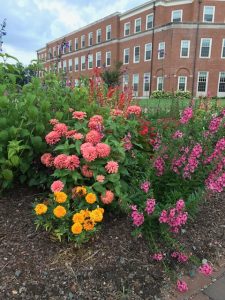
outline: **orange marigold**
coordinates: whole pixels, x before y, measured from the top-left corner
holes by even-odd
[[[95,194],[93,193],[88,193],[85,198],[87,203],[92,204],[95,202],[96,202],[97,199]]]
[[[58,205],[53,211],[53,213],[57,218],[61,218],[65,216],[67,212],[65,208],[62,206]]]
[[[46,213],[48,209],[48,207],[44,204],[37,204],[35,208],[34,208],[36,215],[41,215]]]
[[[90,231],[93,230],[95,224],[93,220],[91,219],[86,219],[84,222],[83,226],[86,231]]]
[[[64,203],[67,199],[67,195],[63,192],[54,192],[55,200],[56,202],[60,203]]]
[[[103,219],[103,213],[98,209],[96,209],[90,212],[90,217],[93,221],[97,222],[101,222]]]
[[[90,216],[90,212],[87,210],[81,210],[80,212],[84,217],[85,218],[89,218]]]
[[[81,224],[82,223],[76,222],[71,226],[71,230],[73,234],[80,234],[82,231],[83,228]]]
[[[87,193],[87,191],[85,187],[83,186],[78,186],[72,189],[72,197],[75,198],[77,196],[85,196]]]
[[[83,223],[85,218],[83,214],[80,212],[81,213],[76,213],[74,214],[72,219],[74,223],[78,222],[82,224]]]

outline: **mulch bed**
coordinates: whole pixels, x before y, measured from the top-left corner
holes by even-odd
[[[59,300],[82,299],[117,300],[162,299],[160,295],[160,289],[168,282],[162,266],[151,259],[148,247],[142,238],[135,238],[131,237],[132,226],[129,219],[125,217],[108,215],[100,231],[93,240],[84,245],[79,249],[70,244],[56,242],[48,233],[41,230],[36,231],[34,225],[31,205],[35,196],[35,191],[20,188],[6,194],[8,195],[0,197],[0,280],[0,299],[8,300],[15,299],[38,299]],[[225,254],[225,195],[212,196],[204,202],[197,218],[187,226],[187,230],[182,237],[186,246],[200,258],[206,258],[215,261]]]

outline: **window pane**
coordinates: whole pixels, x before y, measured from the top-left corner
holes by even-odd
[[[212,22],[213,20],[214,7],[206,7],[205,5],[204,10],[204,21],[208,22]]]
[[[147,18],[147,27],[146,25],[147,29],[149,29],[153,27],[153,15],[148,15]]]
[[[173,11],[172,14],[172,21],[175,22],[180,22],[181,20],[181,11]]]
[[[207,73],[205,72],[199,72],[198,85],[198,91],[201,92],[205,92],[206,90],[206,85]]]
[[[201,50],[201,57],[209,57],[210,51],[210,40],[208,39],[202,39]]]
[[[219,92],[225,92],[225,72],[221,72],[220,75],[219,88]]]

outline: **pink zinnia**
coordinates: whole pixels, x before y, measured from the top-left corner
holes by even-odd
[[[185,281],[179,280],[177,282],[177,289],[181,292],[186,292],[188,289],[187,283]]]
[[[79,133],[75,133],[73,136],[73,137],[75,140],[79,140],[83,139],[84,135],[83,137],[83,134]]]
[[[79,111],[75,111],[75,113],[74,111],[72,115],[74,119],[82,120],[83,119],[87,116],[86,113],[86,112]]]
[[[109,204],[113,201],[114,197],[114,193],[112,191],[108,190],[104,193],[106,194],[101,195],[101,201],[105,204]]]
[[[62,191],[64,187],[64,183],[62,181],[58,180],[56,181],[54,181],[51,186],[51,190],[54,194],[54,192],[58,192]]]
[[[63,154],[59,154],[61,155],[56,156],[54,160],[54,165],[56,169],[62,169],[67,168],[67,155]]]
[[[82,144],[80,148],[81,150],[81,152],[85,160],[89,162],[94,161],[97,157],[97,152],[95,147],[90,143],[86,143]]]
[[[79,157],[75,155],[70,155],[72,156],[68,156],[66,162],[66,166],[68,170],[72,170],[72,171],[79,167],[80,162]]]
[[[105,179],[105,176],[103,175],[97,175],[96,178],[97,181],[101,183],[103,183]]]
[[[52,119],[48,122],[52,125],[54,125],[58,123],[59,121],[56,119]]]
[[[86,134],[86,142],[89,142],[95,144],[99,143],[101,140],[101,134],[96,130],[92,130]]]
[[[110,113],[112,116],[122,116],[123,115],[123,111],[119,109],[112,109]]]
[[[65,135],[66,135],[66,138],[71,138],[76,134],[76,130],[71,130],[67,131]]]
[[[41,160],[42,164],[43,164],[47,167],[49,167],[53,166],[53,162],[54,158],[52,155],[53,154],[48,153],[46,153],[41,156]]]
[[[212,274],[213,270],[212,266],[207,263],[203,264],[200,268],[199,266],[199,272],[206,276],[208,276]]]
[[[60,139],[61,135],[57,132],[56,131],[52,131],[46,135],[45,138],[47,144],[51,145],[56,144],[59,140],[60,142]]]
[[[113,173],[117,173],[118,171],[119,166],[117,162],[113,161],[109,161],[106,165],[105,168],[107,172],[113,174]]]
[[[88,178],[94,177],[93,176],[93,171],[89,169],[89,166],[88,165],[84,165],[81,167],[81,171],[82,175]]]
[[[93,115],[95,116],[91,117],[88,123],[88,127],[91,129],[95,129],[96,130],[101,131],[102,128],[103,118],[101,115]]]
[[[62,123],[58,123],[54,125],[53,130],[57,132],[61,136],[65,135],[68,129],[69,128],[65,125],[67,124]]]
[[[110,146],[104,143],[98,143],[96,146],[96,148],[97,154],[99,158],[104,158],[109,156],[111,150]]]
[[[126,114],[128,115],[133,114],[137,116],[141,116],[140,115],[142,111],[141,107],[136,105],[132,105],[134,106],[129,106],[127,109]]]

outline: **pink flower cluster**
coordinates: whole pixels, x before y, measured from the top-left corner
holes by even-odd
[[[147,199],[146,203],[146,207],[145,210],[148,215],[152,214],[153,213],[155,209],[155,205],[156,203],[155,199]]]
[[[60,180],[56,180],[58,181],[54,181],[51,186],[51,191],[54,192],[58,192],[62,191],[64,187],[64,183]]]
[[[161,145],[162,140],[161,142],[161,137],[157,132],[155,139],[150,139],[150,142],[153,146],[153,150],[155,151],[159,149]]]
[[[185,204],[183,200],[181,199],[177,201],[175,208],[171,208],[169,211],[163,210],[161,213],[159,220],[160,223],[165,223],[169,225],[170,226],[170,230],[175,233],[178,233],[182,225],[186,224],[188,216],[188,213],[183,211],[185,207]]]
[[[212,266],[207,263],[203,264],[200,268],[199,266],[199,270],[198,268],[199,272],[206,276],[208,276],[212,274],[213,270]]]
[[[154,260],[159,261],[163,260],[163,254],[161,253],[155,253],[152,257]]]
[[[91,117],[88,123],[88,127],[93,130],[97,130],[97,131],[101,132],[103,128],[103,117],[100,115],[93,115],[95,116]]]
[[[187,261],[188,260],[188,256],[185,254],[181,252],[173,252],[171,255],[171,257],[176,258],[178,261],[179,262],[183,263]]]
[[[74,119],[82,120],[87,117],[86,112],[78,111],[74,111],[72,115]]]
[[[83,143],[80,148],[81,150],[81,152],[85,160],[89,162],[93,161],[97,158],[104,158],[109,156],[111,150],[110,146],[104,143],[97,143],[97,145],[94,145],[94,144],[90,142],[85,142],[87,143]]]
[[[100,198],[101,198],[101,201],[105,204],[109,204],[113,201],[114,197],[114,193],[112,191],[108,190],[106,190],[105,194],[102,194]]]
[[[81,172],[83,176],[89,178],[93,177],[93,171],[91,170],[90,169],[88,165],[83,165],[81,168]]]
[[[96,181],[102,183],[104,182],[105,178],[105,176],[103,175],[97,175],[96,177]]]
[[[54,125],[53,130],[53,131],[57,131],[55,132],[59,133],[60,136],[62,136],[66,135],[68,128],[66,124],[62,123],[58,123]]]
[[[205,182],[207,188],[212,191],[214,192],[218,192],[218,193],[222,192],[225,186],[225,174],[224,170],[225,164],[225,157],[223,157],[219,163],[216,166],[214,170],[210,172],[208,177]]]
[[[186,282],[181,280],[178,280],[177,283],[177,288],[180,292],[184,292],[188,291],[188,287]]]
[[[133,147],[131,140],[131,134],[129,133],[126,135],[125,136],[122,141],[123,141],[123,146],[125,150],[126,151],[130,151]]]
[[[128,116],[132,114],[137,115],[135,116],[140,116],[142,111],[141,107],[137,105],[132,105],[134,106],[128,106],[127,110],[126,111],[126,115]]]
[[[185,124],[189,122],[189,121],[193,116],[193,109],[191,107],[187,107],[187,109],[186,107],[182,113],[180,120],[181,125],[182,124]]]
[[[48,153],[46,153],[41,156],[41,160],[42,164],[43,164],[47,167],[49,167],[53,166],[54,156],[53,158],[52,154]]]
[[[183,137],[183,132],[182,132],[179,130],[177,130],[172,136],[173,139],[179,139]]]
[[[158,176],[162,176],[164,172],[165,164],[165,162],[163,158],[162,157],[158,157],[155,161],[154,164],[155,165],[153,165],[156,170],[156,175]]]
[[[144,181],[145,182],[141,183],[140,187],[142,191],[143,190],[145,193],[149,193],[148,192],[150,188],[151,184],[149,181]]]
[[[54,125],[58,123],[60,122],[56,119],[52,119],[48,122],[52,125]]]
[[[122,116],[123,115],[123,111],[119,109],[112,109],[110,113],[112,116]]]
[[[106,165],[105,167],[106,171],[110,174],[114,174],[118,172],[118,170],[119,166],[117,162],[113,161],[109,161]]]
[[[131,216],[133,221],[133,224],[137,227],[141,226],[144,222],[144,217],[143,213],[138,212],[137,207],[136,205],[133,205],[131,206],[132,210]]]
[[[86,142],[91,143],[95,144],[94,145],[100,142],[102,137],[101,138],[101,134],[96,130],[90,130],[86,135],[86,139],[85,137]]]
[[[216,117],[212,119],[209,125],[209,131],[211,134],[215,134],[218,130],[221,124],[222,118],[223,117]]]
[[[54,158],[54,165],[56,169],[67,169],[72,171],[78,168],[80,164],[80,161],[78,156],[74,155],[70,155],[60,154]]]
[[[206,164],[210,163],[211,161],[216,159],[221,156],[222,153],[225,149],[225,139],[224,137],[217,141],[217,142],[213,152],[204,162]]]
[[[199,164],[199,159],[201,155],[203,150],[202,151],[202,147],[198,142],[193,148],[188,159],[188,162],[184,168],[183,177],[185,178],[189,178],[191,177],[191,173],[194,173]]]
[[[187,158],[186,153],[184,153],[177,159],[174,158],[172,161],[172,165],[171,167],[173,171],[177,174],[180,174],[179,168],[181,168],[185,163]]]
[[[60,141],[61,135],[56,131],[52,131],[48,133],[45,137],[46,143],[50,145],[53,145]]]

